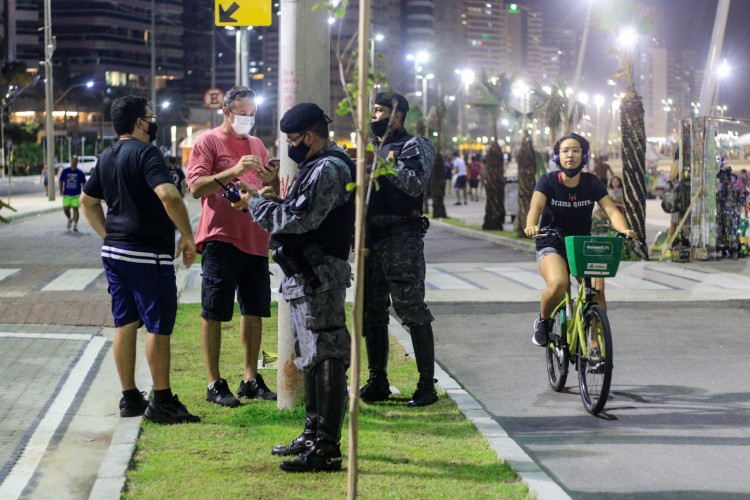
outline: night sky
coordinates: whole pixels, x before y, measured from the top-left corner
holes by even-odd
[[[718,0],[641,0],[642,4],[656,7],[661,11],[656,23],[656,36],[664,40],[667,49],[674,50],[685,48],[696,50],[699,62],[698,67],[704,67],[708,52]],[[750,0],[731,0],[729,15],[721,57],[726,59],[732,69],[731,73],[721,84],[719,102],[728,106],[728,115],[750,119]],[[585,63],[586,85],[591,92],[607,93],[606,81],[615,71],[617,63],[608,52],[613,46],[612,36],[591,28]],[[573,27],[583,32],[587,0],[526,0],[527,3],[536,5],[543,11],[547,22],[557,23],[566,27]],[[626,0],[594,0],[602,3]]]

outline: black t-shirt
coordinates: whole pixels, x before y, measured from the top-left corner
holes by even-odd
[[[181,196],[183,193],[183,180],[185,179],[185,175],[183,171],[180,167],[173,168],[175,169],[170,168],[169,171],[172,178],[172,182],[177,188]]]
[[[105,226],[106,231],[105,244],[134,245],[150,247],[174,256],[175,242],[174,233],[175,227],[154,190],[159,185],[172,183],[172,178],[163,156],[155,146],[136,139],[119,140],[104,152],[83,189],[88,196],[105,200],[107,207]]]
[[[592,215],[595,204],[608,195],[606,187],[595,175],[585,172],[581,172],[578,186],[571,188],[565,186],[561,180],[562,173],[557,171],[545,174],[538,180],[535,189],[545,195],[547,199],[541,215],[540,228],[553,228],[564,236],[573,236],[586,235],[590,233],[592,224]],[[540,238],[536,243],[537,249],[553,246],[564,253],[564,243],[553,237]]]

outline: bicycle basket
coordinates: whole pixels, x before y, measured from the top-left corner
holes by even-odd
[[[611,277],[616,275],[619,265],[623,242],[622,238],[602,236],[569,236],[565,238],[566,250],[571,274],[578,277]]]

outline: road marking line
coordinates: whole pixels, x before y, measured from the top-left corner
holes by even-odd
[[[66,414],[79,390],[89,373],[106,341],[104,337],[99,336],[91,339],[86,348],[69,374],[65,383],[45,414],[26,445],[23,452],[0,487],[0,498],[10,498],[14,499],[20,497],[33,476],[49,445],[50,441]]]
[[[43,287],[40,291],[79,291],[83,290],[101,274],[103,273],[103,269],[71,269],[64,272],[59,276]]]
[[[72,333],[68,334],[62,333],[47,333],[25,332],[0,332],[0,338],[28,338],[33,339],[56,340],[64,340],[89,341],[94,336],[91,334],[80,334]]]
[[[3,269],[0,269],[0,281],[2,281],[16,273],[20,271],[22,269],[18,268],[7,268]]]
[[[474,284],[464,279],[458,277],[452,273],[449,273],[438,268],[432,267],[427,269],[426,278],[426,284],[429,289],[450,290],[476,290],[480,288]]]
[[[528,289],[535,290],[543,290],[546,286],[539,273],[514,267],[485,267],[484,270],[510,281],[519,284]]]

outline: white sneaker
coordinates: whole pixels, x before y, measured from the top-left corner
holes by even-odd
[[[67,224],[67,230],[70,230],[72,226],[72,222],[73,223],[72,219],[68,219]]]

